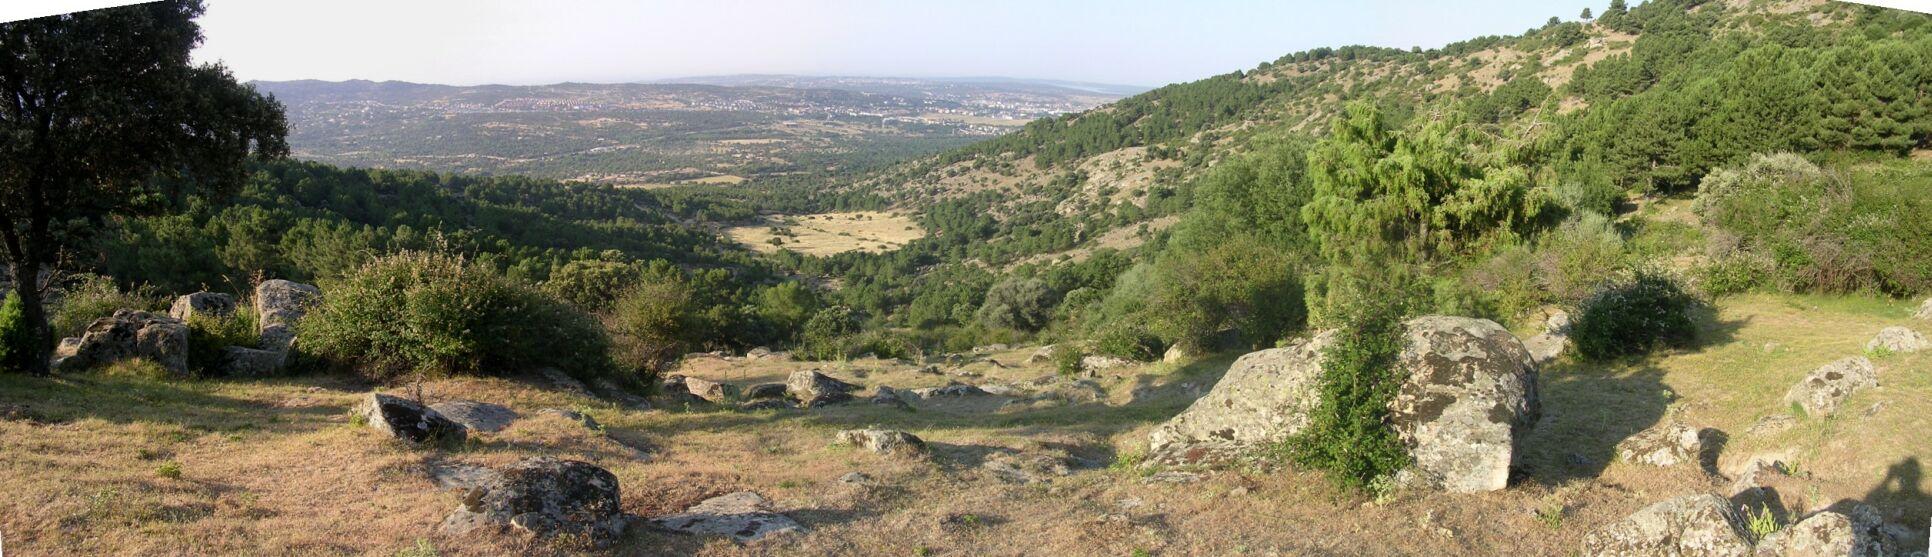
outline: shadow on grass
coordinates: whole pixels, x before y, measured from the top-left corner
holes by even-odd
[[[224,384],[212,382],[82,374],[59,374],[49,377],[0,375],[0,403],[22,406],[40,422],[65,422],[92,418],[122,424],[168,424],[199,431],[235,433],[249,431],[284,433],[308,431],[329,426],[328,421],[315,418],[342,414],[348,407],[335,405],[287,407],[268,402],[224,395],[217,392]]]
[[[1585,366],[1567,363],[1550,366],[1542,373],[1540,389],[1544,416],[1523,443],[1522,465],[1529,480],[1548,485],[1596,478],[1616,457],[1616,445],[1631,436],[1657,424],[1664,416],[1675,395],[1662,381],[1664,371],[1652,364],[1645,362],[1623,365]]]

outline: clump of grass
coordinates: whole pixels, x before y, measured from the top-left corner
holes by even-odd
[[[1062,376],[1069,377],[1078,375],[1085,370],[1084,359],[1086,355],[1084,349],[1069,343],[1054,349],[1053,359],[1057,372]]]
[[[180,479],[183,474],[183,469],[181,464],[176,461],[169,461],[158,466],[155,471],[157,477],[168,479]]]
[[[1324,352],[1318,402],[1306,429],[1283,444],[1282,453],[1297,464],[1326,471],[1330,479],[1347,488],[1364,490],[1381,495],[1393,490],[1392,476],[1410,463],[1410,458],[1388,419],[1389,405],[1402,381],[1396,363],[1403,344],[1400,304],[1366,299],[1349,307],[1337,340]]]
[[[1762,540],[1784,527],[1767,505],[1760,505],[1756,511],[1748,511],[1748,527],[1755,540]]]
[[[231,346],[255,347],[259,342],[255,312],[249,307],[241,306],[233,314],[225,316],[202,314],[191,315],[187,321],[189,329],[189,363],[196,373],[203,376],[214,376],[220,374],[225,348]]]
[[[396,553],[396,557],[438,557],[440,554],[433,544],[428,539],[418,538],[414,545],[400,550]]]
[[[1538,521],[1551,530],[1556,530],[1561,528],[1565,517],[1565,507],[1560,502],[1556,502],[1536,511],[1536,517]]]

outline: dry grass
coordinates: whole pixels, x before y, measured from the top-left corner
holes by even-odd
[[[924,236],[924,231],[911,216],[875,211],[772,216],[762,218],[756,223],[729,228],[725,232],[734,240],[760,252],[771,253],[784,249],[811,255],[830,255],[852,251],[880,252],[891,251]],[[774,238],[782,243],[771,243]]]
[[[1854,353],[1883,325],[1928,326],[1907,320],[1909,303],[1869,299],[1749,296],[1724,300],[1704,321],[1705,343],[1700,348],[1607,366],[1563,361],[1544,372],[1545,419],[1529,439],[1522,473],[1511,490],[1479,495],[1403,494],[1379,503],[1336,489],[1315,474],[1266,466],[1235,467],[1189,485],[1143,484],[1144,470],[1129,466],[1153,426],[1183,409],[1217,380],[1234,353],[1187,366],[1150,365],[1104,371],[1084,385],[1061,380],[1033,390],[1061,396],[1044,402],[1007,404],[998,398],[923,401],[914,412],[862,403],[818,410],[747,412],[706,407],[633,412],[503,378],[430,382],[431,398],[484,400],[510,405],[525,418],[462,447],[410,448],[350,424],[346,411],[370,385],[331,376],[259,381],[167,381],[130,373],[31,378],[0,375],[0,404],[25,406],[40,422],[0,420],[0,528],[10,549],[24,555],[161,554],[394,554],[423,540],[447,555],[575,553],[569,549],[503,535],[442,536],[435,526],[458,502],[427,480],[426,466],[437,461],[494,465],[540,454],[580,459],[611,469],[623,485],[626,511],[645,517],[670,513],[710,496],[746,489],[758,491],[811,530],[803,535],[747,546],[635,528],[615,551],[627,555],[1028,555],[1521,554],[1570,554],[1586,532],[1664,497],[1722,489],[1723,480],[1688,466],[1665,470],[1616,463],[1615,443],[1673,413],[1681,420],[1729,433],[1718,467],[1761,452],[1787,452],[1813,480],[1800,505],[1822,506],[1844,499],[1871,501],[1904,523],[1922,529],[1932,508],[1914,464],[1932,461],[1925,416],[1932,415],[1932,354],[1877,357],[1884,387],[1858,395],[1837,419],[1806,419],[1787,432],[1757,436],[1745,433],[1760,416],[1785,412],[1783,390],[1816,365]],[[741,384],[780,381],[793,370],[812,368],[867,386],[931,387],[959,377],[919,373],[912,363],[887,360],[817,363],[705,358],[689,360],[679,372]],[[1076,459],[1075,472],[1045,484],[1013,485],[988,476],[978,464],[997,453],[1060,454]],[[935,454],[923,459],[872,455],[832,444],[835,430],[873,425],[903,429],[927,439]],[[967,382],[1015,384],[1053,375],[1047,364],[1023,365],[1028,349],[980,355],[944,371],[978,374]],[[598,433],[536,411],[549,407],[583,408],[607,427]],[[873,485],[843,485],[835,479],[851,470],[870,474]],[[165,463],[179,463],[180,478],[163,477]]]

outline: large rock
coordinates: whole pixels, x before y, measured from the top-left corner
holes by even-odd
[[[1088,370],[1103,370],[1112,369],[1134,365],[1134,362],[1126,359],[1111,356],[1093,355],[1082,357],[1082,368]]]
[[[286,363],[288,356],[288,350],[268,350],[238,346],[223,347],[222,359],[220,368],[225,376],[234,377],[267,377],[280,372]]]
[[[903,431],[880,429],[857,429],[839,431],[836,436],[837,442],[842,445],[851,445],[874,453],[885,454],[916,454],[925,452],[926,448],[924,441],[918,437]]]
[[[1932,298],[1928,298],[1922,303],[1914,314],[1915,319],[1932,321]]]
[[[1835,413],[1839,407],[1857,391],[1878,386],[1876,367],[1867,357],[1855,356],[1842,359],[1825,365],[1815,370],[1788,391],[1784,399],[1788,403],[1797,404],[1809,414],[1815,416],[1826,416]]]
[[[1707,494],[1686,496],[1654,504],[1641,510],[1618,522],[1607,525],[1585,536],[1580,554],[1587,556],[1616,556],[1743,557],[1751,555],[1753,550],[1743,520],[1723,498]]]
[[[1406,322],[1405,346],[1397,361],[1406,377],[1390,404],[1391,424],[1415,461],[1401,479],[1411,485],[1464,493],[1505,488],[1518,442],[1539,415],[1536,370],[1521,342],[1493,321],[1431,315]],[[1331,331],[1279,348],[1243,355],[1211,391],[1178,416],[1153,431],[1151,453],[1161,462],[1186,463],[1222,460],[1279,441],[1302,430],[1317,403],[1322,354],[1338,337]]]
[[[786,384],[788,393],[804,407],[816,407],[848,401],[853,398],[850,392],[857,388],[853,385],[828,376],[816,370],[800,370],[789,375]]]
[[[170,308],[169,315],[173,318],[186,321],[197,315],[204,315],[217,318],[230,316],[235,312],[237,305],[233,296],[225,293],[203,292],[199,292],[178,297]]]
[[[464,492],[461,506],[443,521],[445,532],[459,534],[487,526],[509,527],[541,536],[564,534],[586,537],[598,546],[606,545],[621,535],[629,519],[621,510],[620,488],[617,478],[605,469],[582,462],[540,457],[528,459],[496,471]]]
[[[752,385],[744,390],[744,397],[748,400],[777,399],[782,399],[788,397],[788,390],[786,384],[776,383],[763,383]]]
[[[520,416],[508,407],[496,404],[472,401],[450,401],[430,405],[431,410],[472,430],[495,433],[507,427]]]
[[[64,370],[80,370],[127,359],[140,358],[154,362],[175,375],[188,375],[189,329],[183,321],[164,315],[121,308],[111,316],[96,320],[76,339],[64,339],[56,351],[57,366]]]
[[[378,393],[371,393],[357,409],[357,414],[365,419],[368,426],[391,436],[413,443],[438,440],[461,442],[467,438],[467,430],[465,426],[413,401],[399,397]]]
[[[723,403],[728,401],[730,390],[726,384],[695,377],[685,377],[683,382],[687,391],[693,396],[711,403]]]
[[[1874,352],[1909,353],[1932,348],[1932,341],[1928,341],[1924,335],[1905,327],[1893,326],[1882,329],[1866,346],[1867,352]]]
[[[315,286],[279,279],[263,281],[255,289],[255,300],[259,329],[261,336],[260,349],[275,351],[287,350],[294,338],[296,326],[309,309],[321,300],[321,291]]]
[[[1616,448],[1619,458],[1624,462],[1664,467],[1674,466],[1681,463],[1697,463],[1705,450],[1704,437],[1699,429],[1674,420],[1666,420],[1619,443]]]
[[[695,535],[723,535],[741,543],[749,543],[780,534],[803,531],[802,527],[788,517],[769,511],[770,503],[763,496],[747,491],[707,499],[681,513],[654,519],[650,522],[661,528],[676,532]]]

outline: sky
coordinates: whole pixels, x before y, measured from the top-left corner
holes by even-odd
[[[1521,33],[1555,16],[1574,21],[1585,6],[1600,11],[1609,0],[1466,0],[1314,1],[1292,0],[812,0],[209,0],[201,22],[206,40],[196,52],[197,61],[224,63],[242,80],[345,79],[395,80],[462,85],[641,81],[679,77],[754,73],[914,77],[994,76],[1154,86],[1251,68],[1289,53],[1317,47],[1356,44],[1428,48],[1483,35]]]

